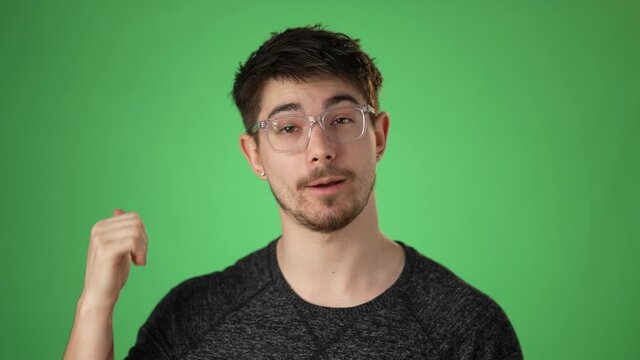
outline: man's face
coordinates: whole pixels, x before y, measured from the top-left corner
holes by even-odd
[[[313,126],[309,143],[306,148],[298,151],[284,153],[275,151],[269,144],[264,132],[260,130],[260,146],[256,150],[254,166],[262,167],[271,190],[285,215],[314,231],[328,233],[344,227],[360,214],[368,202],[374,185],[377,153],[382,153],[386,139],[386,128],[382,132],[382,125],[372,126],[370,118],[370,114],[366,117],[367,130],[361,138],[347,143],[336,143],[329,141],[318,124]],[[294,113],[312,115],[318,115],[327,109],[326,105],[339,96],[343,98],[352,97],[357,103],[347,100],[332,103],[329,107],[334,107],[365,104],[364,98],[356,88],[344,81],[334,77],[316,77],[303,82],[298,82],[291,80],[273,79],[268,81],[263,88],[259,119],[266,119],[274,110],[288,104],[287,110],[276,113],[275,117]],[[330,181],[329,184],[313,186],[318,182]]]

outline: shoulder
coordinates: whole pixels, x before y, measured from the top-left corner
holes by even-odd
[[[496,304],[487,295],[462,279],[447,267],[419,252],[411,246],[405,245],[405,249],[412,262],[411,280],[411,284],[422,300],[431,305],[443,305],[452,306],[463,303],[466,305],[475,304],[479,306],[492,307]]]
[[[406,297],[416,317],[428,335],[440,339],[440,343],[445,344],[446,351],[457,350],[465,346],[471,349],[494,349],[496,358],[505,357],[520,352],[520,347],[514,330],[507,316],[500,305],[488,295],[465,281],[445,266],[420,253],[413,248],[405,244],[405,249],[412,262],[412,269],[407,291],[410,295]]]
[[[234,263],[221,270],[202,275],[196,276],[183,281],[172,288],[167,295],[176,305],[187,303],[211,303],[243,297],[245,293],[249,293],[263,286],[271,280],[269,266],[268,245],[241,258]]]
[[[411,269],[408,284],[408,290],[413,292],[415,305],[419,306],[415,311],[426,311],[437,314],[448,314],[447,319],[455,319],[464,317],[473,320],[479,320],[487,314],[500,310],[499,305],[485,293],[465,281],[445,266],[422,254],[412,247],[404,244],[407,257],[411,262]]]
[[[163,349],[163,353],[170,354],[179,354],[181,350],[187,348],[213,327],[221,319],[233,310],[235,306],[251,296],[270,283],[268,245],[245,256],[222,270],[193,277],[183,281],[172,288],[168,292],[157,304],[146,321],[139,330],[137,341],[131,352],[153,347]]]

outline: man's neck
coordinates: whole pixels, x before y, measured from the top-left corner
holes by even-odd
[[[277,244],[277,252],[278,264],[287,281],[296,293],[308,302],[329,307],[344,307],[353,306],[369,301],[385,290],[398,278],[404,263],[404,252],[400,246],[382,234],[379,230],[374,192],[368,203],[360,214],[349,224],[340,230],[330,233],[320,233],[312,231],[300,225],[281,212],[283,233]]]

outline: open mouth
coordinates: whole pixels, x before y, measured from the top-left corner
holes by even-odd
[[[316,188],[326,188],[334,186],[343,182],[344,182],[344,178],[343,180],[334,181],[324,184],[320,184],[312,186],[309,187]]]
[[[342,184],[349,178],[342,176],[326,176],[307,183],[306,190],[315,195],[323,197],[329,196],[333,196],[339,192],[347,185]]]

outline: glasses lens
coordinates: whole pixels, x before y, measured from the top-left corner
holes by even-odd
[[[330,139],[336,142],[346,142],[354,140],[358,138],[363,134],[364,126],[364,120],[362,112],[356,108],[345,108],[341,109],[335,109],[327,113],[324,119],[324,126],[325,132]]]
[[[295,116],[289,116],[287,117],[279,118],[272,121],[267,129],[268,140],[274,149],[283,151],[292,150],[302,147],[305,143],[307,135],[308,122],[306,118]]]

